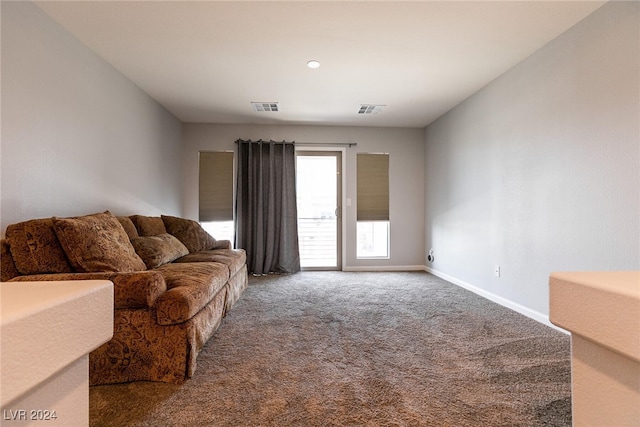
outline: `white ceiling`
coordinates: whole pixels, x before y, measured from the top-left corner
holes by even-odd
[[[42,1],[37,3],[44,11],[184,122],[310,124],[415,127],[425,126],[544,45],[605,3],[601,1],[410,1],[283,1],[122,1]],[[280,112],[258,113],[251,108],[251,101],[280,103]],[[360,104],[386,104],[380,115],[357,115]],[[313,70],[305,66],[311,58],[321,61],[320,68]]]

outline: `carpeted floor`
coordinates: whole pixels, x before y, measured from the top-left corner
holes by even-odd
[[[569,337],[427,273],[373,273],[305,272],[287,276],[250,277],[250,285],[200,355],[195,376],[180,386],[158,383],[136,383],[92,387],[90,391],[90,425],[95,426],[492,426],[571,426]]]

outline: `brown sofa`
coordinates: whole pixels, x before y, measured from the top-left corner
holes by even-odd
[[[172,216],[151,217],[138,215],[117,217],[107,212],[78,217],[37,219],[9,225],[1,242],[1,281],[110,280],[114,285],[114,337],[90,354],[90,384],[94,385],[145,380],[180,383],[194,374],[198,354],[247,285],[246,255],[242,249],[231,249],[230,241],[217,241],[203,230],[197,222]]]

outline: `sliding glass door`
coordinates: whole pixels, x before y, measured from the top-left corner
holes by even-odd
[[[297,154],[296,173],[298,223],[298,229],[301,263],[302,270],[341,270],[341,187],[342,183],[341,174],[341,152],[317,151],[299,151]]]

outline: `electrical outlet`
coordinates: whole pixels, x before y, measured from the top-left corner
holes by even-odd
[[[434,250],[432,249],[430,249],[429,253],[427,255],[427,261],[432,262],[433,262],[435,258],[434,257]]]
[[[499,264],[498,266],[497,264],[495,267],[494,273],[496,277],[500,277],[501,273]]]

